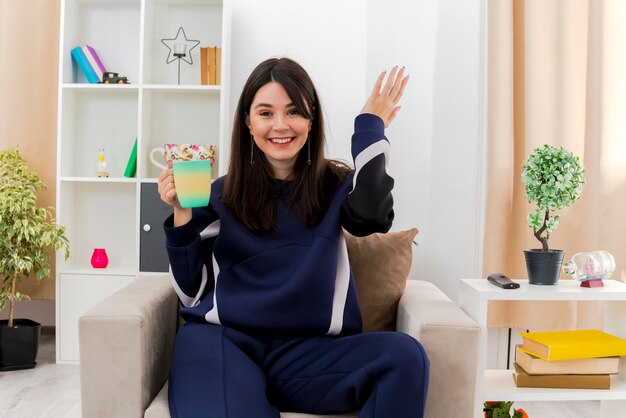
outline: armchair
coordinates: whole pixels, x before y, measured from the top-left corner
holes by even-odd
[[[167,398],[167,382],[178,318],[178,301],[167,276],[149,276],[139,278],[125,288],[105,299],[84,313],[79,322],[79,329],[82,413],[83,418],[100,417],[133,418],[169,418]],[[430,380],[425,417],[435,418],[473,416],[480,327],[431,282],[410,279],[398,305],[396,329],[414,336],[422,343],[430,359]],[[333,416],[320,416],[283,412],[280,418],[333,418]],[[348,415],[334,416],[334,418],[357,418],[357,412]]]

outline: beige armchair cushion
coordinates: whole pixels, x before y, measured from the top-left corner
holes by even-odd
[[[356,237],[344,231],[347,247],[348,255],[355,279],[356,288],[363,321],[363,331],[390,331],[395,330],[398,303],[405,289],[412,262],[412,242],[419,230],[414,228],[406,231],[373,234],[365,237]]]

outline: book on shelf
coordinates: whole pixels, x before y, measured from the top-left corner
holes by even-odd
[[[615,356],[611,357],[589,358],[555,361],[547,361],[523,351],[518,344],[515,354],[515,363],[519,365],[527,374],[532,375],[559,374],[615,374],[619,372],[619,357]]]
[[[208,47],[200,47],[201,67],[200,65],[201,79],[201,85],[207,85],[209,84],[208,77],[208,71],[209,73],[208,66]]]
[[[201,85],[221,85],[221,71],[222,49],[219,47],[201,47],[201,63],[200,67],[201,75]]]
[[[71,55],[85,76],[88,82],[94,84],[99,82],[98,76],[91,66],[88,60],[83,51],[82,47],[78,46],[71,50]]]
[[[221,85],[221,68],[222,52],[222,48],[218,47],[216,47],[216,51],[215,58],[216,56],[215,71],[216,74],[215,79],[216,85]]]
[[[137,137],[134,142],[134,144],[125,169],[124,176],[124,177],[128,177],[131,178],[136,176],[137,162]]]
[[[103,74],[107,72],[105,68],[96,51],[89,45],[84,45],[81,49],[89,62],[92,68],[98,77],[99,81],[102,82],[103,80]]]
[[[208,77],[209,85],[216,85],[216,47],[209,47],[208,52]]]
[[[595,329],[589,330],[572,330],[541,332],[533,332],[521,333],[522,339],[522,345],[521,350],[547,361],[603,357],[622,356],[626,355],[626,340],[621,338]]]
[[[531,375],[527,373],[518,365],[514,363],[515,370],[513,373],[513,378],[517,387],[538,388],[552,388],[575,389],[610,389],[611,380],[609,374],[559,374]]]

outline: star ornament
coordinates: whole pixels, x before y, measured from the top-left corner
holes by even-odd
[[[171,39],[161,39],[161,42],[169,49],[168,56],[166,62],[168,64],[176,60],[177,59],[181,59],[189,64],[193,65],[193,60],[191,54],[192,50],[199,45],[200,41],[187,39],[184,29],[180,27],[175,37]],[[186,54],[183,56],[174,56],[174,44],[187,45]],[[189,59],[188,61],[187,56]]]

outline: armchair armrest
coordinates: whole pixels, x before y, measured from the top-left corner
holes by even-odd
[[[474,398],[480,338],[480,326],[456,305],[439,289],[432,283],[419,280],[409,280],[398,307],[397,322],[397,330],[411,335],[420,341],[429,357],[430,363],[430,375],[429,388],[426,406],[426,416],[443,418],[470,417],[474,415]]]
[[[98,303],[83,314],[79,321],[79,331],[82,416],[86,418],[95,417],[143,417],[145,410],[161,388],[168,377],[176,330],[178,302],[168,277],[163,276],[140,277],[131,284]]]

